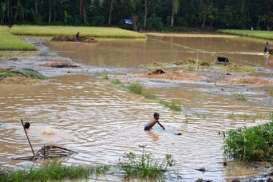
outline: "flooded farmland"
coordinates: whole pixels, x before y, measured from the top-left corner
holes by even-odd
[[[231,181],[235,178],[246,180],[250,177],[261,176],[269,171],[271,166],[260,164],[248,164],[237,162],[228,162],[227,167],[222,164],[227,160],[223,153],[224,137],[221,133],[229,129],[247,126],[252,126],[267,122],[266,118],[245,119],[239,117],[234,119],[234,115],[247,115],[254,116],[258,114],[265,115],[273,111],[273,98],[260,87],[241,85],[217,84],[204,81],[198,82],[189,81],[185,82],[144,78],[136,78],[140,83],[160,98],[168,100],[172,99],[179,100],[183,106],[183,112],[175,112],[157,103],[114,86],[109,81],[100,79],[99,75],[106,72],[114,77],[122,76],[128,80],[133,79],[126,75],[135,72],[143,72],[141,65],[156,63],[170,63],[196,58],[213,63],[217,56],[228,56],[232,62],[253,66],[258,68],[268,75],[261,75],[270,81],[273,71],[271,67],[264,68],[264,59],[262,53],[263,43],[259,41],[240,39],[236,37],[164,37],[150,36],[147,41],[100,41],[94,44],[49,42],[49,48],[41,46],[48,51],[46,55],[20,58],[16,61],[4,60],[0,62],[5,67],[31,67],[50,77],[50,79],[27,84],[18,83],[0,83],[0,165],[7,167],[25,167],[33,164],[25,161],[15,161],[11,158],[32,154],[19,122],[21,118],[32,123],[32,129],[29,134],[36,150],[47,144],[57,144],[78,152],[70,158],[64,160],[68,163],[79,164],[117,164],[124,153],[132,151],[141,152],[139,145],[146,145],[147,152],[151,152],[156,158],[163,158],[165,154],[171,154],[177,163],[166,176],[166,181],[194,181],[200,178],[215,181]],[[67,58],[80,65],[78,69],[66,69],[46,68],[40,65],[57,57]],[[144,125],[151,120],[153,112],[159,112],[166,131],[156,128],[148,133],[143,131]],[[123,181],[122,176],[110,174],[100,179],[106,181]],[[246,96],[246,102],[234,98],[234,94],[239,94]],[[205,167],[206,173],[195,170]],[[177,131],[182,132],[181,136],[174,135]]]

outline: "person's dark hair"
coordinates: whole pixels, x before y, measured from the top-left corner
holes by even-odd
[[[154,118],[158,118],[159,117],[159,113],[155,112],[157,113],[154,113]]]
[[[30,123],[29,122],[25,122],[24,124],[24,128],[27,129],[31,128],[30,127]]]

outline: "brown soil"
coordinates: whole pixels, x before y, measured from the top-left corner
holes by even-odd
[[[50,61],[46,63],[41,65],[42,66],[56,68],[74,68],[79,67],[79,66],[72,63],[67,62],[63,61],[54,60]]]
[[[272,85],[273,83],[273,81],[267,79],[262,77],[254,76],[245,76],[247,77],[236,78],[232,78],[228,80],[224,80],[224,82],[229,84],[236,85],[246,85],[259,86]]]
[[[205,79],[205,78],[194,73],[187,72],[181,71],[170,71],[163,73],[159,73],[155,71],[153,72],[147,73],[143,75],[143,77],[152,78],[168,80],[178,80],[195,81],[200,81]]]

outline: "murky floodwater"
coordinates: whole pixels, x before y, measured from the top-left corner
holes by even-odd
[[[108,67],[114,66],[115,67],[134,67],[143,64],[154,63],[158,62],[171,63],[191,59],[197,59],[211,62],[215,62],[217,56],[226,56],[233,62],[245,64],[258,65],[263,64],[264,59],[263,56],[263,48],[264,46],[262,42],[256,42],[251,39],[229,38],[223,38],[219,37],[215,38],[185,37],[176,38],[162,37],[149,37],[146,42],[142,41],[137,42],[131,41],[101,41],[95,44],[65,43],[58,43],[54,42],[50,43],[50,47],[64,55],[72,58],[84,64]]]
[[[263,165],[257,167],[234,162],[230,163],[227,167],[223,167],[223,136],[217,133],[236,127],[256,125],[265,121],[234,121],[228,117],[231,113],[240,114],[267,113],[272,111],[272,98],[268,98],[264,92],[253,89],[241,87],[218,87],[211,85],[198,86],[191,84],[171,84],[158,81],[144,82],[145,86],[162,98],[181,100],[184,105],[184,113],[178,113],[171,111],[156,103],[150,102],[140,97],[114,87],[106,81],[100,80],[84,72],[86,76],[78,75],[62,76],[29,85],[17,84],[0,84],[0,165],[10,167],[24,167],[31,163],[10,160],[14,157],[23,156],[31,154],[19,121],[21,118],[33,122],[30,136],[36,150],[45,144],[57,144],[79,152],[66,162],[86,164],[100,163],[105,164],[117,164],[120,158],[125,152],[134,151],[141,151],[138,145],[147,145],[147,151],[153,153],[156,158],[163,158],[165,154],[172,154],[176,162],[174,169],[175,173],[181,176],[180,181],[193,181],[199,178],[208,179],[215,181],[228,181],[236,177],[254,176],[266,172]],[[74,61],[98,67],[133,67],[139,64],[158,62],[172,62],[193,56],[189,49],[180,46],[189,46],[195,49],[205,49],[206,46],[199,45],[197,40],[190,41],[186,38],[182,40],[169,40],[165,38],[161,40],[148,39],[147,43],[141,42],[99,42],[98,44],[54,43],[50,46],[58,51],[65,51],[59,54],[71,57]],[[208,45],[207,51],[237,51],[241,49],[245,52],[259,51],[260,43],[251,46],[234,47],[238,43],[231,43],[234,49],[227,48],[218,40]],[[151,119],[153,112],[159,112],[167,131],[161,131],[158,127],[149,133],[143,131],[144,124]],[[244,92],[248,98],[247,102],[235,101],[231,96],[233,92]],[[247,61],[257,60],[254,62],[260,65],[260,56],[247,55]],[[111,181],[120,181],[121,177],[110,175],[104,180]],[[205,174],[194,169],[205,167],[208,170]],[[178,181],[171,173],[168,177],[168,181]],[[177,131],[182,132],[182,136],[174,135]],[[245,57],[238,53],[239,57]]]

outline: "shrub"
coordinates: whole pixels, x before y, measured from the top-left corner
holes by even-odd
[[[154,13],[152,16],[147,19],[147,29],[152,30],[162,30],[163,28],[163,23],[161,18],[156,16]]]
[[[241,128],[236,130],[232,130],[228,131],[227,136],[225,140],[224,151],[227,156],[231,158],[246,161],[273,161],[273,118],[271,113],[271,122],[267,124],[262,125],[249,128]]]
[[[146,153],[143,148],[143,151],[141,155],[135,155],[137,154],[131,152],[126,154],[123,158],[120,164],[121,169],[124,171],[126,176],[129,177],[152,178],[161,178],[169,167],[174,166],[174,160],[173,160],[171,155],[166,155],[164,160],[158,160],[154,159],[152,155],[150,153]]]

